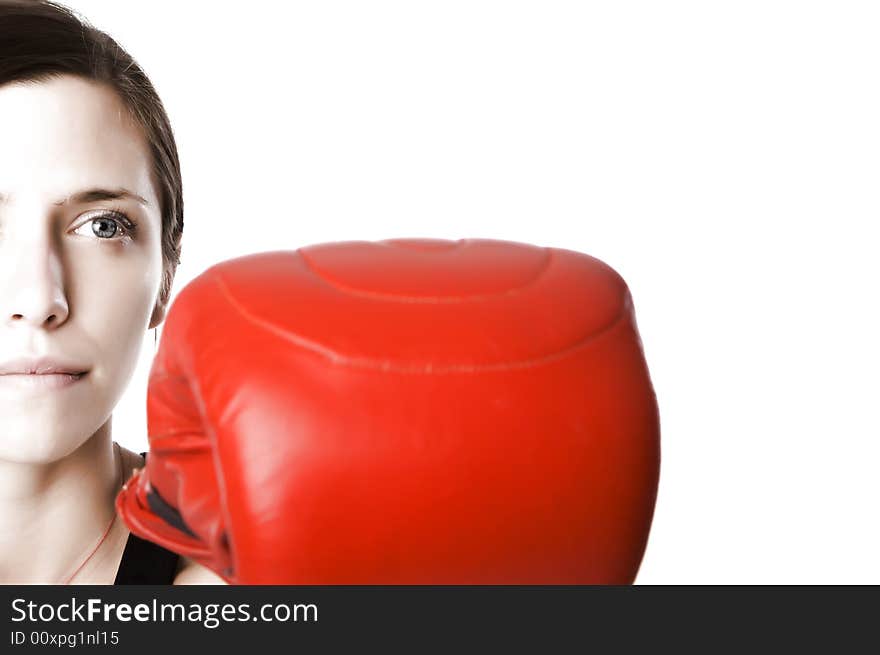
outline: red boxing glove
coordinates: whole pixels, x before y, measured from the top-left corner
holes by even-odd
[[[234,584],[629,584],[635,579],[649,535],[659,477],[659,417],[626,283],[604,263],[578,252],[500,241],[413,239],[319,244],[294,251],[254,254],[214,265],[182,290],[170,309],[149,382],[148,415],[150,454],[144,468],[117,497],[117,508],[133,533],[200,562]]]

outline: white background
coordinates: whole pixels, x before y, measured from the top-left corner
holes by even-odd
[[[872,2],[706,2],[478,2],[214,2],[73,0],[71,5],[132,52],[156,85],[172,120],[183,161],[186,213],[184,252],[175,291],[213,262],[247,253],[342,239],[493,237],[580,250],[616,267],[630,286],[661,412],[662,470],[655,520],[637,583],[880,583],[880,488],[877,223],[880,199],[880,5]],[[153,340],[145,341],[144,356],[126,397],[115,413],[115,437],[129,448],[146,449],[144,396]]]

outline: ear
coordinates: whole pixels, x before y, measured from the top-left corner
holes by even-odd
[[[157,303],[154,307],[153,313],[152,313],[148,329],[152,329],[156,327],[161,324],[165,317],[166,309],[164,304]]]

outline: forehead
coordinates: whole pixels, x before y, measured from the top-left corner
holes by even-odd
[[[0,85],[0,192],[17,198],[56,199],[80,189],[97,186],[110,188],[125,187],[145,197],[155,206],[155,197],[151,182],[151,162],[147,143],[139,126],[133,122],[121,100],[113,90],[96,83],[71,76],[64,76],[50,81],[23,84],[17,83]]]

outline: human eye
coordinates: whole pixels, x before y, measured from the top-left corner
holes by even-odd
[[[114,241],[132,239],[136,233],[137,225],[125,214],[117,210],[110,210],[90,215],[74,232],[82,236],[94,236],[101,240]]]

